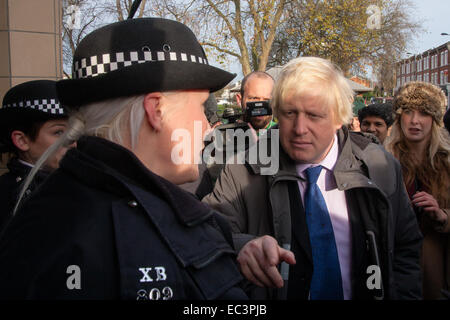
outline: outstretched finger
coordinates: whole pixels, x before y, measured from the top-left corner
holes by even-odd
[[[280,248],[279,252],[280,260],[287,262],[289,264],[296,264],[296,261],[295,256],[293,252],[282,248]]]
[[[244,264],[240,264],[240,268],[241,272],[246,279],[260,287],[264,287],[264,284],[260,281],[256,277],[247,263],[242,263]]]

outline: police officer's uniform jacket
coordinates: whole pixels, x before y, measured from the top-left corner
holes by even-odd
[[[235,263],[234,251],[231,246],[226,224],[210,208],[194,199],[190,194],[151,172],[129,151],[118,145],[97,137],[84,137],[78,141],[78,148],[68,151],[59,167],[35,193],[30,196],[13,219],[0,240],[0,299],[7,299],[162,299],[246,299],[245,295],[238,285],[242,279]]]
[[[7,167],[9,171],[0,177],[0,232],[4,228],[11,217],[24,181],[26,177],[31,170],[31,166],[29,166],[20,161],[17,157],[13,157],[8,162]],[[28,188],[24,195],[26,197],[43,182],[50,172],[39,170],[32,182]]]

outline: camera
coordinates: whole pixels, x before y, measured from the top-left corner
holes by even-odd
[[[272,110],[270,106],[270,102],[269,100],[265,100],[263,101],[259,101],[247,102],[246,105],[245,118],[248,123],[252,117],[273,115],[272,114]]]
[[[233,108],[226,108],[223,113],[222,116],[222,118],[226,119],[228,122],[228,124],[232,124],[237,122],[237,121],[242,115],[243,114],[239,111]]]

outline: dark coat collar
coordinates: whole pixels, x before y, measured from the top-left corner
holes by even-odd
[[[339,151],[339,156],[334,171],[336,181],[340,190],[345,190],[358,187],[366,187],[373,188],[377,185],[390,194],[395,190],[395,182],[392,178],[396,175],[392,172],[387,173],[382,171],[388,165],[386,151],[374,150],[379,148],[370,137],[362,133],[356,132],[351,132],[344,126],[337,131]],[[271,177],[274,183],[281,180],[296,180],[303,179],[297,175],[295,162],[289,157],[280,144],[279,149],[279,171]],[[246,164],[253,174],[260,174],[263,165],[259,163],[255,164],[250,164]],[[272,139],[269,135],[263,139]],[[271,145],[268,140],[267,146]]]
[[[77,144],[77,148],[70,149],[61,162],[60,166],[62,170],[66,170],[88,185],[122,195],[130,194],[125,184],[133,184],[146,191],[154,194],[168,203],[173,210],[180,221],[187,225],[195,225],[209,218],[212,213],[211,209],[198,201],[189,193],[163,178],[153,173],[145,167],[142,163],[133,153],[121,146],[101,138],[87,136],[81,138]]]
[[[23,178],[25,176],[30,172],[31,168],[31,167],[26,165],[19,161],[20,160],[16,157],[12,157],[8,162],[7,165],[9,172],[10,172],[15,175],[19,176]]]
[[[24,180],[29,173],[31,171],[32,167],[28,166],[21,162],[19,160],[17,157],[13,157],[8,161],[7,166],[10,173],[15,176],[17,180],[16,181],[16,182],[20,182]],[[32,186],[36,186],[43,182],[49,175],[50,173],[51,172],[41,169],[36,174],[33,179]]]

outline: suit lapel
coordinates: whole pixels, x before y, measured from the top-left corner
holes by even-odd
[[[296,245],[308,259],[310,264],[312,265],[312,255],[310,243],[308,230],[306,222],[305,211],[300,197],[298,185],[297,181],[292,181],[288,183],[288,184],[291,213],[292,229],[292,242],[296,240]]]

